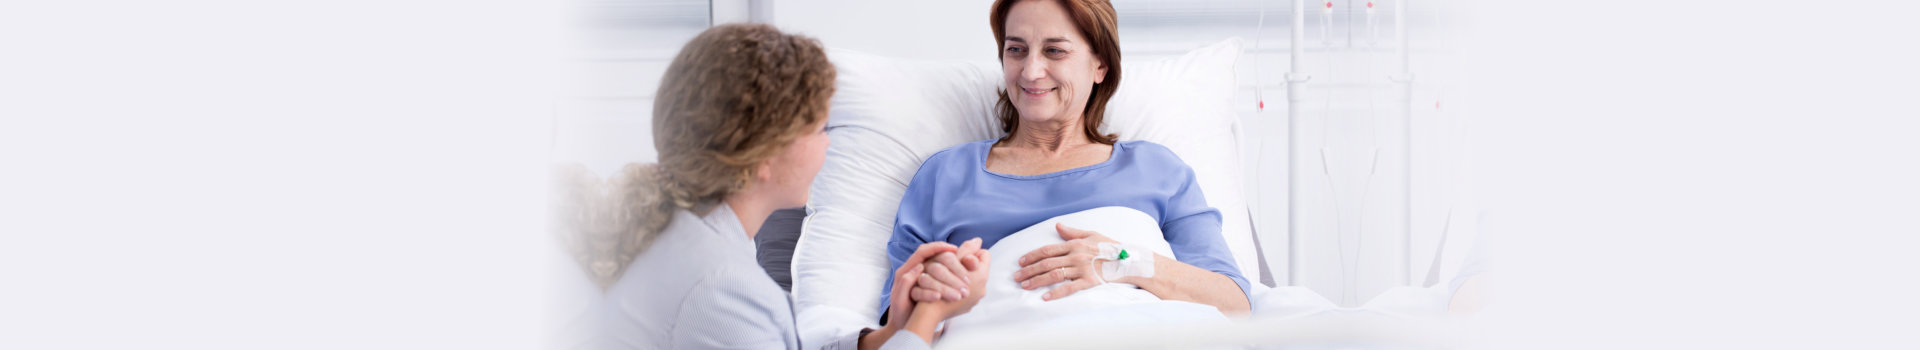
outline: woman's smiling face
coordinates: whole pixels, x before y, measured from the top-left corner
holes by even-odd
[[[1008,98],[1017,111],[1023,124],[1035,122],[1065,122],[1067,118],[1081,118],[1094,84],[1104,81],[1107,69],[1091,50],[1091,45],[1074,24],[1066,9],[1054,1],[1022,1],[1009,8],[1004,26],[1005,39],[1001,57]]]

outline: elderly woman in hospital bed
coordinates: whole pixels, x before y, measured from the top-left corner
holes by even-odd
[[[1221,234],[1222,214],[1208,205],[1192,170],[1168,148],[1146,141],[1117,142],[1117,135],[1099,133],[1105,108],[1122,78],[1114,9],[1105,1],[999,1],[994,4],[991,20],[998,44],[1005,87],[999,94],[998,119],[1006,137],[966,143],[934,154],[921,165],[900,203],[887,253],[896,271],[922,245],[946,243],[986,246],[998,258],[985,266],[994,285],[979,291],[967,276],[984,267],[959,262],[968,251],[940,254],[923,262],[924,271],[910,293],[916,303],[973,302],[981,292],[998,299],[987,308],[1041,307],[1043,301],[1061,300],[1057,311],[1135,301],[1179,301],[1202,307],[1201,314],[1244,313],[1249,309],[1249,283],[1241,274]],[[958,319],[952,324],[1004,324],[1037,316],[990,315],[976,320]],[[1058,223],[1053,218],[1076,213],[1085,220]],[[1100,290],[1099,297],[1068,298]],[[891,297],[883,293],[879,305],[889,305]],[[893,290],[894,281],[889,280],[884,290]]]
[[[1104,1],[998,1],[990,11],[998,62],[904,60],[844,49],[829,50],[840,72],[828,127],[835,140],[812,194],[791,266],[796,316],[804,342],[830,348],[852,348],[852,343],[828,344],[876,328],[899,298],[900,272],[918,262],[924,269],[905,294],[914,303],[913,322],[945,321],[945,345],[966,346],[969,338],[1009,339],[1014,348],[1030,348],[1038,337],[1084,343],[1092,329],[1120,329],[1124,324],[1191,325],[1230,322],[1229,315],[1307,315],[1335,307],[1305,287],[1270,288],[1247,280],[1261,269],[1242,190],[1240,120],[1231,104],[1242,41],[1231,38],[1170,58],[1127,63],[1125,90],[1119,86],[1121,69],[1112,10]],[[923,245],[964,246],[951,254],[918,260],[901,254]],[[990,251],[990,261],[967,261],[965,249]],[[1035,336],[1000,337],[1002,330]],[[1152,277],[1146,277],[1143,263],[1151,259]]]

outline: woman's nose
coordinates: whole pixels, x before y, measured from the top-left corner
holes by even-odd
[[[1022,77],[1028,81],[1036,81],[1046,77],[1044,61],[1029,58],[1027,63],[1022,70]]]

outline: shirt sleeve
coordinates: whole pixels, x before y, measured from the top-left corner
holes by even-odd
[[[885,350],[912,350],[929,349],[930,345],[925,342],[920,336],[914,333],[906,331],[898,331],[885,342],[881,345],[880,349]]]
[[[732,273],[717,273],[697,283],[689,294],[672,332],[671,347],[675,349],[798,349],[797,334],[793,334],[790,303],[783,295],[764,293],[764,288],[758,288],[741,276],[754,276],[743,271],[732,271]]]
[[[1249,296],[1251,285],[1242,275],[1222,234],[1223,218],[1219,211],[1208,204],[1197,182],[1197,175],[1168,150],[1169,168],[1179,171],[1178,181],[1170,184],[1174,188],[1164,207],[1162,229],[1178,261],[1226,276],[1234,282],[1243,292],[1243,297]]]
[[[947,150],[929,157],[917,171],[904,193],[897,210],[892,234],[887,245],[887,252],[890,263],[880,295],[880,301],[876,305],[883,319],[889,304],[894,282],[894,274],[920,246],[931,241],[932,232],[926,232],[931,225],[930,212],[937,189],[936,178]]]
[[[820,350],[858,350],[858,342],[865,330],[856,332],[849,333],[839,337],[829,344],[825,344],[818,349]]]
[[[903,330],[896,333],[882,344],[878,349],[887,350],[919,350],[930,349],[930,345],[920,338],[917,334]],[[857,350],[860,338],[866,331],[850,333],[819,350]]]

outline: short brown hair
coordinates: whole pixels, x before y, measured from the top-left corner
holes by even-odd
[[[1057,2],[1067,9],[1068,14],[1083,37],[1090,41],[1092,52],[1108,69],[1102,83],[1095,85],[1082,117],[1082,126],[1087,137],[1094,142],[1112,144],[1118,139],[1117,135],[1099,133],[1106,105],[1120,84],[1121,75],[1121,54],[1117,31],[1117,15],[1111,4],[1105,0],[1046,0]],[[1027,0],[995,0],[990,17],[990,23],[997,45],[996,58],[1005,50],[1005,26],[1008,12],[1015,3]],[[1018,113],[1011,103],[1007,91],[1004,87],[998,94],[997,116],[1006,135],[1001,141],[1011,138],[1018,127]]]

